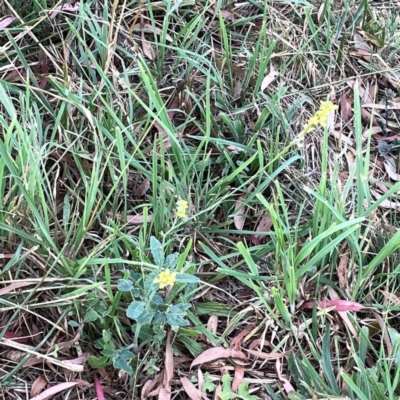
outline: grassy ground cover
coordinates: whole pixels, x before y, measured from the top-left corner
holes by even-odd
[[[399,156],[400,132],[399,8],[394,1],[340,0],[250,0],[246,1],[178,0],[151,1],[111,0],[4,0],[0,5],[0,335],[0,393],[3,399],[274,399],[399,399],[400,361],[399,201],[400,185]]]

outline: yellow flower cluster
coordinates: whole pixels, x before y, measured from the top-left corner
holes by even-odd
[[[306,133],[311,132],[314,128],[315,126],[320,125],[324,128],[326,127],[327,123],[328,116],[331,111],[338,109],[338,106],[334,105],[331,101],[324,101],[322,102],[321,103],[320,108],[315,114],[313,117],[311,117],[304,129],[305,134]]]
[[[172,272],[168,269],[161,271],[158,276],[153,282],[157,284],[159,284],[159,288],[162,289],[168,286],[173,286],[175,282],[176,278],[176,272]]]
[[[186,210],[188,209],[188,202],[185,200],[179,200],[177,203],[176,215],[180,218],[186,218],[187,216]]]

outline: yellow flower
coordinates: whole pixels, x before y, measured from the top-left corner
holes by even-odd
[[[175,282],[176,278],[176,273],[172,272],[168,269],[165,270],[160,272],[158,278],[156,278],[153,282],[157,284],[159,284],[159,288],[162,289],[168,286],[173,286]]]
[[[185,200],[180,199],[177,203],[176,215],[180,218],[186,218],[187,216],[186,210],[188,209],[188,202]]]
[[[339,108],[330,101],[322,101],[319,109],[315,114],[314,116],[310,118],[310,119],[304,128],[304,132],[306,133],[311,132],[313,128],[319,124],[324,128],[325,128],[327,124],[327,120],[330,112],[335,110]]]

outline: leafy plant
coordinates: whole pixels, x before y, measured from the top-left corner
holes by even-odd
[[[231,389],[231,383],[232,379],[229,374],[225,374],[222,378],[222,391],[217,394],[223,400],[230,400],[234,399],[247,400],[257,400],[258,398],[257,396],[249,394],[248,384],[247,382],[243,382],[239,385],[238,389],[238,393],[234,393]]]

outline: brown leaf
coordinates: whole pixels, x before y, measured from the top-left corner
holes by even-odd
[[[244,376],[244,368],[241,366],[236,366],[232,383],[232,388],[231,386],[232,391],[236,393],[240,384],[242,383]]]
[[[325,7],[325,3],[323,1],[320,6],[317,14],[317,18],[318,22],[320,22],[321,16],[323,12]]]
[[[257,232],[269,232],[271,229],[273,225],[273,221],[271,217],[268,215],[264,217],[262,217],[257,226],[256,231]],[[253,238],[255,242],[260,242],[260,240],[266,235],[254,235]]]
[[[32,384],[30,392],[30,396],[33,397],[39,394],[44,388],[48,383],[47,378],[46,380],[45,376],[42,375],[37,378],[36,379]]]
[[[391,161],[389,160],[385,160],[384,164],[386,172],[391,179],[395,181],[400,181],[400,175],[395,171],[395,167]]]
[[[188,378],[184,377],[183,376],[180,380],[184,389],[190,400],[202,400],[201,392],[194,385]]]
[[[388,209],[394,209],[400,211],[400,203],[388,200],[389,199],[385,199],[379,204],[379,208],[380,207]],[[378,200],[382,197],[379,193],[374,190],[371,189],[371,194]]]
[[[235,209],[234,224],[236,228],[236,229],[241,230],[243,229],[245,222],[246,218],[245,214],[246,210],[246,206],[242,204],[244,203],[244,201],[247,197],[247,195],[241,195],[235,204]]]
[[[167,387],[172,379],[174,374],[173,349],[172,351],[171,342],[172,331],[169,331],[167,335],[165,354],[165,361],[164,365],[165,365],[164,386]]]
[[[137,197],[141,197],[145,195],[146,193],[150,188],[150,182],[148,178],[145,178],[138,187],[136,191],[136,195]]]
[[[236,358],[247,362],[247,357],[243,352],[235,350],[231,348],[216,347],[208,349],[199,355],[191,364],[190,369],[194,366],[214,361],[218,359],[225,358]]]
[[[270,72],[264,78],[261,84],[261,91],[264,91],[275,79],[279,74],[276,70],[273,64],[271,64],[270,67]]]
[[[345,290],[347,287],[348,280],[347,276],[348,272],[347,266],[349,261],[349,258],[348,253],[345,253],[340,256],[339,266],[338,264],[337,273],[339,281],[339,286],[341,290]]]
[[[254,356],[257,357],[268,360],[275,360],[283,357],[289,353],[290,352],[276,353],[265,353],[260,351],[245,349],[245,351]]]
[[[344,94],[340,97],[339,101],[341,112],[342,119],[346,122],[347,122],[351,119],[352,113],[351,104],[347,95],[345,94],[347,93],[342,93]]]
[[[363,38],[359,33],[355,33],[353,39],[354,37],[354,46],[358,53],[362,54],[361,55],[370,57],[371,55],[371,50],[367,43],[365,42]]]
[[[54,19],[60,11],[66,11],[73,12],[78,10],[79,8],[79,2],[77,2],[74,5],[69,3],[59,5],[54,9],[52,14],[50,15],[50,19]]]
[[[71,388],[77,385],[77,382],[65,382],[56,385],[31,398],[30,400],[46,400],[63,391]]]
[[[142,389],[141,398],[141,400],[146,400],[151,392],[155,389],[156,386],[162,384],[163,378],[163,373],[159,373],[152,379],[147,381],[144,385]]]
[[[132,29],[132,30],[143,31],[152,33],[155,32],[159,35],[161,35],[162,31],[161,29],[157,27],[153,28],[153,26],[149,24],[145,23],[137,23]],[[166,36],[166,40],[170,42],[173,42],[173,38],[169,35],[167,34]]]
[[[393,293],[387,292],[389,291],[380,290],[380,291],[384,296],[386,298],[389,300],[391,304],[396,306],[400,304],[400,298]]]
[[[249,325],[240,332],[232,339],[230,344],[230,348],[237,350],[241,349],[241,345],[245,337],[248,336],[257,325],[254,323],[250,325]]]
[[[153,60],[155,57],[155,53],[153,48],[151,44],[148,43],[144,35],[144,33],[142,33],[142,48],[145,55],[149,60]]]

